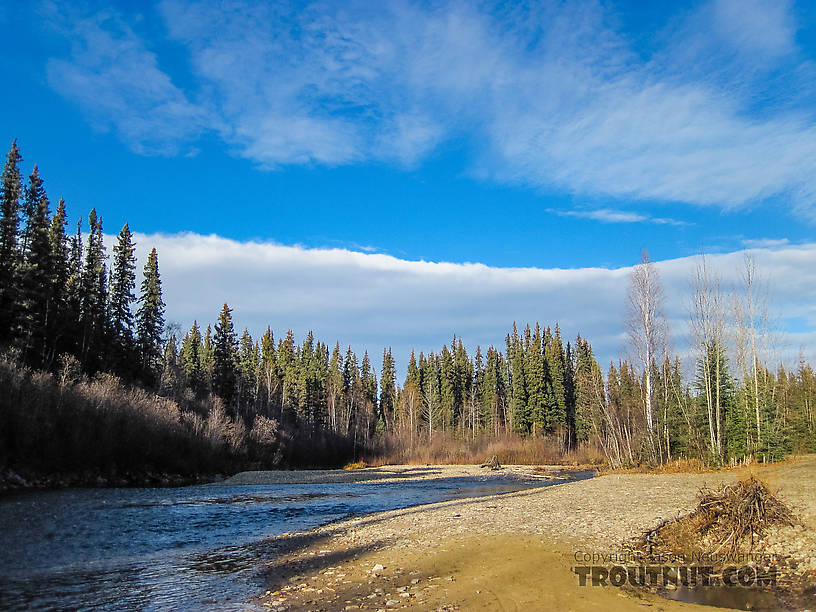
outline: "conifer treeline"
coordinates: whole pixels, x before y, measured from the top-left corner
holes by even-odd
[[[7,155],[1,178],[0,205],[0,345],[17,351],[22,362],[34,368],[55,369],[58,358],[75,357],[86,373],[112,372],[127,380],[154,384],[160,363],[164,313],[156,249],[151,250],[144,272],[140,295],[136,298],[135,246],[128,224],[124,225],[114,246],[110,269],[103,242],[102,219],[94,208],[89,213],[87,239],[83,239],[82,222],[77,222],[76,233],[69,237],[66,232],[67,220],[65,202],[61,198],[52,214],[42,178],[35,164],[24,189],[19,165],[22,159],[15,139]]]
[[[310,331],[299,344],[291,331],[276,339],[270,327],[259,339],[234,330],[231,309],[225,303],[215,324],[202,329],[196,321],[182,338],[166,333],[156,250],[149,253],[137,301],[134,246],[128,225],[123,226],[109,262],[102,241],[102,221],[94,209],[88,217],[88,238],[83,240],[80,223],[72,238],[65,234],[66,214],[62,199],[53,214],[36,166],[23,190],[19,167],[21,156],[14,142],[2,173],[0,236],[0,346],[11,346],[30,367],[58,371],[73,355],[86,373],[111,372],[127,383],[138,382],[178,406],[176,419],[184,425],[184,439],[201,453],[213,445],[242,465],[292,465],[319,458],[324,464],[401,447],[409,452],[440,437],[455,442],[512,438],[553,440],[563,454],[581,447],[598,449],[613,466],[666,462],[675,458],[697,458],[717,464],[748,457],[776,459],[792,451],[816,451],[816,388],[812,368],[803,361],[795,372],[769,370],[754,357],[739,379],[731,375],[722,337],[704,342],[693,380],[684,380],[678,358],[652,357],[647,369],[622,360],[609,365],[605,376],[588,340],[579,336],[572,342],[563,340],[559,326],[514,326],[501,347],[477,348],[471,356],[457,337],[437,352],[409,356],[406,379],[398,385],[395,360],[389,348],[383,351],[379,377],[367,352],[360,359],[351,349],[319,342]]]
[[[309,432],[329,431],[353,440],[356,448],[381,448],[383,439],[418,448],[439,434],[462,441],[515,435],[556,439],[563,453],[587,444],[598,448],[611,464],[620,466],[664,462],[679,458],[696,458],[714,464],[749,458],[778,459],[791,452],[816,451],[816,380],[810,366],[802,361],[795,372],[759,370],[759,386],[763,438],[751,439],[754,381],[731,378],[721,353],[721,423],[725,445],[722,454],[716,455],[709,446],[705,382],[699,375],[691,382],[684,380],[678,357],[651,364],[653,424],[650,432],[644,408],[645,375],[625,360],[610,364],[605,377],[588,341],[579,335],[573,343],[563,341],[559,327],[526,326],[522,333],[514,325],[502,351],[492,346],[471,356],[457,337],[437,353],[410,355],[405,383],[396,385],[394,359],[389,348],[383,352],[379,383],[367,352],[361,362],[353,351],[315,341],[312,332],[298,345],[291,330],[276,342],[269,327],[258,342],[245,330],[239,339],[233,329],[231,311],[225,303],[214,331],[209,326],[203,335],[196,322],[178,345],[172,336],[165,350],[161,385],[164,393],[182,400],[185,394],[206,395],[213,392],[225,400],[232,417],[250,423],[257,414]]]

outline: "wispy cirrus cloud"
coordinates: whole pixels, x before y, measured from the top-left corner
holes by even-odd
[[[571,210],[549,209],[547,211],[559,216],[594,220],[603,223],[649,223],[659,225],[688,226],[688,222],[662,217],[654,217],[644,214],[626,211],[604,208],[591,210]]]
[[[173,150],[173,143],[189,141],[204,129],[218,134],[237,154],[270,168],[293,164],[356,164],[374,161],[416,166],[445,141],[468,142],[473,163],[466,170],[483,179],[569,193],[735,207],[781,197],[800,213],[813,218],[816,198],[816,120],[812,112],[816,89],[810,82],[812,60],[796,43],[796,15],[789,4],[713,0],[688,13],[680,13],[651,38],[649,54],[634,49],[627,32],[614,29],[615,6],[590,2],[476,6],[458,3],[260,3],[163,0],[156,5],[170,39],[189,53],[191,85],[181,89],[160,67],[151,48],[113,13],[75,19],[62,31],[74,39],[70,58],[54,58],[48,68],[53,86],[81,105],[98,124],[111,126],[137,150]],[[137,76],[148,84],[145,89],[127,84]],[[780,88],[780,79],[799,85]]]
[[[160,67],[156,56],[115,10],[88,12],[50,2],[44,4],[42,13],[50,24],[70,42],[70,50],[68,58],[52,58],[45,67],[49,85],[82,107],[94,129],[103,130],[113,129],[135,152],[143,154],[177,154],[182,144],[194,141],[209,120],[201,107],[191,101]]]
[[[786,238],[777,239],[765,238],[760,239],[743,239],[742,244],[747,248],[759,248],[763,249],[785,247],[790,244],[790,240]]]

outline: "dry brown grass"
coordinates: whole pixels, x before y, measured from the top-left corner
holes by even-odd
[[[598,466],[604,464],[605,460],[602,454],[592,446],[581,446],[576,450],[565,451],[560,440],[555,437],[526,437],[510,434],[499,437],[486,436],[464,439],[450,435],[436,434],[429,440],[426,436],[412,447],[406,441],[396,437],[388,438],[384,444],[384,451],[379,455],[366,458],[366,464],[370,466],[379,466],[389,464],[434,464],[447,465],[480,464],[495,455],[501,464],[512,465],[567,465],[571,466],[586,465]]]
[[[689,473],[693,474],[708,473],[726,470],[735,469],[730,467],[718,468],[707,465],[706,463],[696,458],[688,459],[684,459],[675,460],[658,466],[643,465],[621,468],[614,468],[608,467],[603,469],[598,473],[607,474],[670,474]]]

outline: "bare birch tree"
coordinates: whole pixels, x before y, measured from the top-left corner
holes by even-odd
[[[760,371],[766,372],[766,362],[767,344],[769,340],[768,301],[768,284],[758,274],[756,263],[752,255],[745,253],[740,290],[735,299],[735,316],[737,323],[737,349],[746,389],[752,395],[756,438],[755,443],[757,447],[762,443],[762,425],[760,383]]]
[[[699,383],[705,395],[709,429],[709,443],[711,454],[719,459],[722,457],[723,440],[722,421],[722,354],[725,344],[724,310],[720,279],[709,267],[707,257],[702,254],[695,270],[690,323],[692,337],[694,341],[700,375]]]
[[[667,327],[663,312],[665,296],[657,268],[650,259],[648,253],[644,248],[640,263],[634,267],[631,273],[627,299],[626,317],[625,322],[629,344],[637,361],[643,369],[644,385],[644,407],[647,429],[647,434],[651,451],[655,453],[653,401],[653,368],[655,363],[659,363],[666,350],[667,342]]]

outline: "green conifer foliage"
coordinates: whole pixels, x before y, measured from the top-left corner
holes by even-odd
[[[156,379],[158,366],[161,355],[161,344],[164,327],[164,319],[165,305],[162,298],[162,290],[159,272],[158,256],[155,247],[150,252],[144,268],[139,299],[139,308],[136,315],[136,350],[139,357],[144,378],[149,382]]]
[[[382,420],[384,427],[388,428],[393,425],[394,412],[396,400],[396,379],[395,364],[390,348],[383,350],[383,360],[380,381],[380,392],[379,415]]]
[[[512,336],[508,336],[506,340],[511,389],[510,410],[511,428],[518,433],[526,433],[530,431],[530,416],[528,408],[528,396],[525,372],[525,360],[524,347],[514,322]]]
[[[245,329],[239,341],[238,360],[239,369],[237,378],[238,388],[237,394],[238,406],[238,413],[248,417],[255,412],[258,395],[258,377],[260,361],[260,351],[258,346],[253,340],[247,329]]]
[[[185,336],[182,342],[180,353],[180,363],[183,374],[187,384],[196,394],[200,394],[204,392],[203,383],[201,356],[203,347],[202,342],[201,332],[195,320],[190,330]]]
[[[162,359],[162,370],[159,385],[159,392],[163,395],[170,397],[178,396],[182,387],[183,381],[179,364],[176,337],[172,333],[165,344]]]
[[[336,342],[334,349],[332,351],[328,367],[328,371],[326,384],[327,388],[327,417],[329,426],[332,431],[338,432],[340,423],[339,418],[341,411],[341,405],[343,397],[343,359],[340,351],[339,342]]]
[[[50,303],[50,289],[51,251],[49,239],[49,220],[48,201],[41,187],[35,191],[40,199],[33,207],[27,219],[27,245],[18,273],[18,329],[17,334],[25,360],[37,367],[41,366],[46,355],[46,335]]]
[[[39,208],[41,207],[41,203],[45,200],[45,208],[48,209],[48,203],[43,181],[39,173],[38,167],[35,163],[32,173],[29,177],[29,183],[25,193],[22,210],[23,224],[23,228],[20,239],[20,255],[23,260],[26,258],[32,237],[33,233],[42,222],[40,218]]]
[[[58,353],[70,350],[66,343],[65,337],[74,322],[67,316],[67,296],[69,273],[69,254],[68,241],[65,230],[67,223],[64,199],[60,199],[56,210],[51,219],[48,235],[50,260],[48,273],[49,277],[47,312],[47,353],[42,364],[47,366],[52,363]]]
[[[530,416],[532,434],[540,435],[546,432],[548,426],[546,404],[544,361],[540,324],[536,323],[535,330],[531,337],[529,325],[526,330],[526,337],[530,337],[525,364],[525,380],[528,393],[528,409]]]
[[[22,160],[15,138],[9,150],[0,180],[2,184],[0,195],[0,345],[10,342],[13,336],[13,329],[16,325],[16,271],[18,260],[19,209],[22,186],[19,164]]]
[[[131,304],[135,299],[134,291],[136,283],[135,270],[136,266],[135,247],[129,227],[127,222],[120,232],[117,243],[113,248],[113,260],[109,301],[110,331],[110,359],[117,371],[124,371],[132,361],[133,341],[133,316],[131,310]]]
[[[224,400],[225,405],[231,407],[235,398],[237,381],[236,370],[238,365],[237,340],[232,321],[232,311],[225,302],[220,313],[213,338],[213,391]]]
[[[80,353],[80,361],[88,372],[95,372],[100,368],[103,355],[104,341],[108,325],[106,306],[107,302],[107,278],[102,231],[102,219],[97,217],[96,210],[92,209],[89,215],[89,232],[85,256],[85,262],[80,283],[80,326],[81,330]]]
[[[565,382],[566,360],[563,343],[558,325],[556,325],[551,341],[547,342],[545,353],[546,368],[551,392],[548,419],[548,425],[551,432],[559,430],[566,434],[568,430],[567,417],[567,402]]]

